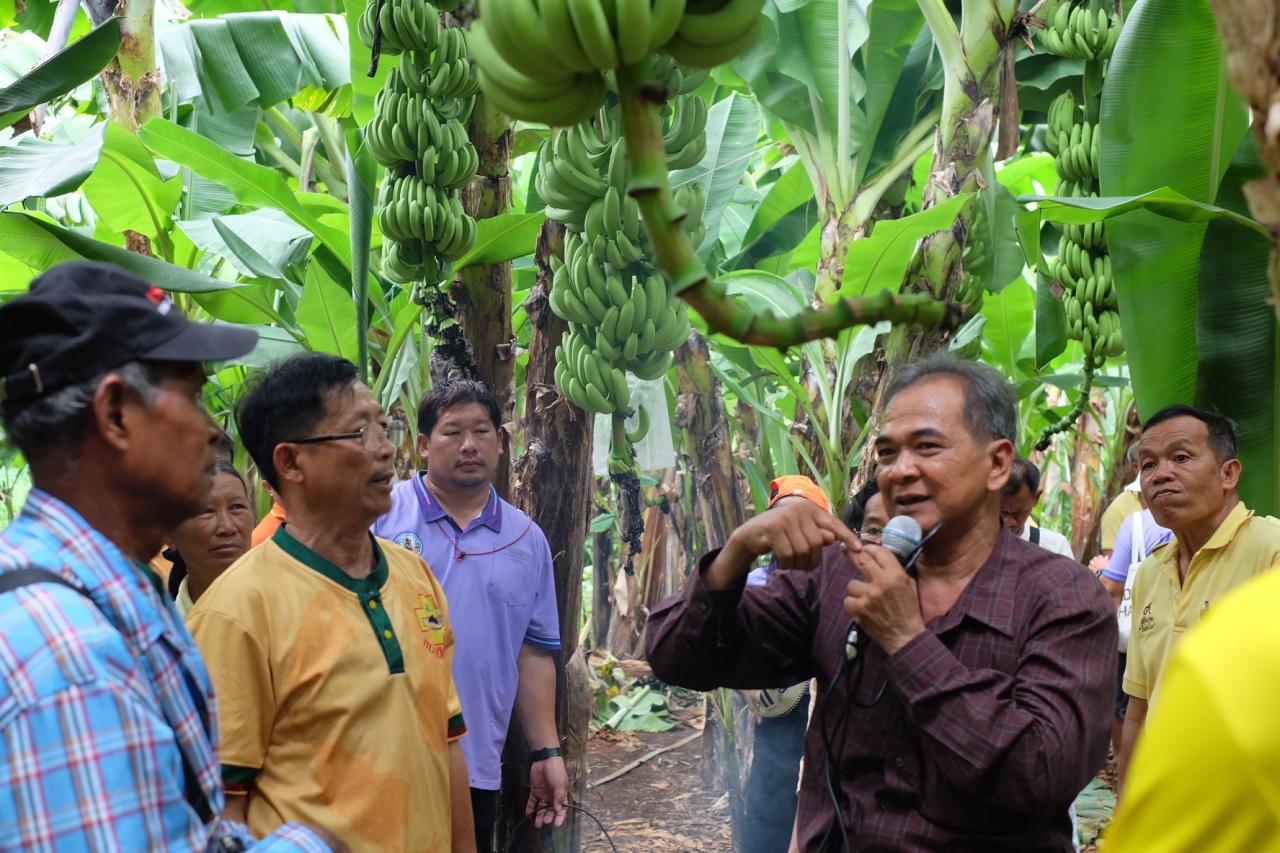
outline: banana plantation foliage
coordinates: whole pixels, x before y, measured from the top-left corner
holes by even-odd
[[[209,366],[206,405],[234,438],[233,410],[253,372],[299,350],[350,358],[384,408],[416,432],[417,400],[444,378],[477,377],[494,388],[510,438],[499,486],[549,532],[567,657],[580,645],[638,657],[645,609],[680,585],[694,559],[767,503],[770,480],[787,473],[809,476],[841,512],[875,467],[868,448],[895,364],[940,349],[996,366],[1019,394],[1019,449],[1046,472],[1040,525],[1066,532],[1083,562],[1097,553],[1101,512],[1127,481],[1124,458],[1141,420],[1170,403],[1191,403],[1226,414],[1239,428],[1244,500],[1261,515],[1280,511],[1276,327],[1274,144],[1261,130],[1268,96],[1234,83],[1222,33],[1239,32],[1231,4],[1192,0],[448,0],[84,0],[0,0],[0,302],[18,296],[42,270],[79,258],[113,262],[167,289],[190,319],[256,329],[261,343],[245,358]],[[741,702],[715,694],[707,738],[734,788]],[[29,485],[22,457],[0,443],[0,523],[14,516]],[[410,436],[397,459],[402,475],[418,464]],[[575,732],[573,702],[561,697],[561,731]]]

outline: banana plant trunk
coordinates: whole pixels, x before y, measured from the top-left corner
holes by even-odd
[[[479,265],[461,270],[450,294],[458,308],[459,319],[480,375],[497,399],[503,422],[514,423],[516,346],[512,328],[512,279],[510,261],[491,265]],[[494,217],[508,210],[511,204],[510,158],[513,135],[509,120],[495,111],[481,95],[477,97],[467,131],[479,157],[478,176],[460,194],[465,211],[477,220]],[[499,494],[507,496],[510,482],[510,465],[498,467],[494,484]]]
[[[1274,59],[1280,48],[1280,7],[1270,0],[1210,0],[1228,56],[1227,64],[1234,86],[1248,101],[1252,114],[1252,128],[1268,173],[1245,186],[1246,197],[1254,217],[1269,229],[1273,240],[1268,269],[1272,292],[1272,301],[1280,318],[1280,137],[1271,114],[1280,95],[1280,73]]]
[[[514,464],[513,491],[516,504],[542,528],[553,555],[561,644],[558,660],[563,666],[557,685],[557,726],[569,774],[572,802],[582,802],[586,794],[588,737],[593,705],[586,661],[578,645],[582,616],[583,546],[592,505],[584,497],[592,494],[592,417],[562,398],[554,384],[554,352],[568,326],[550,310],[547,298],[552,278],[546,261],[564,233],[562,227],[549,222],[542,230],[536,254],[538,279],[527,307],[532,330],[525,394],[525,452]],[[528,821],[521,826],[529,791],[528,746],[518,723],[513,718],[503,755],[503,790],[498,829],[498,848],[543,853],[576,853],[580,846],[580,822],[573,811],[562,828],[536,833]]]
[[[942,113],[934,145],[933,164],[924,195],[924,207],[932,207],[960,194],[980,191],[984,185],[983,168],[990,165],[992,143],[999,121],[1018,122],[1019,115],[1000,116],[1001,94],[1006,50],[1016,50],[1018,42],[1011,32],[1018,5],[1016,0],[963,0],[959,30],[942,0],[918,0],[944,64],[944,92]],[[903,287],[904,292],[925,293],[945,302],[952,297],[963,275],[962,250],[973,216],[970,204],[951,228],[922,238],[909,267]],[[872,397],[874,419],[880,417],[894,366],[943,348],[951,333],[895,326],[876,361],[881,367]],[[855,482],[864,482],[874,472],[874,458],[868,454],[863,459]]]
[[[96,27],[113,14],[119,16],[121,29],[121,44],[118,52],[101,76],[113,119],[132,133],[162,111],[161,91],[162,81],[157,65],[154,20],[155,0],[123,0],[117,4],[96,0],[86,4],[92,22]]]
[[[730,532],[745,521],[744,502],[736,477],[722,392],[710,364],[710,353],[706,339],[695,331],[677,352],[678,395],[674,422],[684,431],[684,446],[688,457],[686,470],[692,479],[695,509],[695,555],[724,546]],[[749,752],[749,745],[736,725],[746,706],[735,692],[723,689],[709,695],[702,744],[705,774],[717,776],[728,791],[734,850],[743,849],[744,767],[739,757]]]

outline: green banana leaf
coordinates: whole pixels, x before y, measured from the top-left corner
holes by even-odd
[[[462,269],[469,266],[498,264],[532,254],[545,217],[542,212],[534,213],[510,213],[479,220],[477,224],[477,237],[472,247],[454,263],[455,269]]]
[[[95,240],[32,215],[21,213],[0,213],[0,252],[10,256],[34,270],[42,271],[62,261],[85,259],[114,263],[167,290],[178,292],[195,293],[223,290],[240,287],[236,282],[221,281],[149,256],[139,254]]]
[[[1198,360],[1196,404],[1228,414],[1234,420],[1243,468],[1240,491],[1245,503],[1257,512],[1275,515],[1280,509],[1280,431],[1277,426],[1280,396],[1275,307],[1271,304],[1272,290],[1268,274],[1271,240],[1224,218],[1209,223],[1200,253],[1197,319]],[[1247,211],[1242,186],[1263,171],[1253,134],[1247,135],[1219,189],[1218,202],[1238,211]]]
[[[11,126],[36,106],[64,94],[98,74],[111,60],[119,50],[121,37],[119,20],[113,17],[4,88],[0,90],[0,129]]]
[[[1034,362],[1023,357],[1034,326],[1035,291],[1023,280],[1018,280],[997,294],[987,294],[980,313],[988,319],[983,330],[983,352],[986,361],[1002,370],[1010,380],[1015,382],[1023,377],[1034,373]]]
[[[707,148],[703,161],[693,167],[671,173],[670,178],[672,190],[688,183],[699,183],[706,196],[703,220],[708,235],[698,253],[705,260],[718,235],[721,217],[733,196],[754,154],[761,128],[760,108],[754,99],[735,93],[709,107],[706,126]]]
[[[356,308],[349,292],[329,276],[320,263],[312,262],[308,267],[302,296],[296,312],[297,322],[305,334],[307,346],[313,350],[341,356],[355,363],[359,356],[357,338],[361,336],[356,323]]]
[[[276,207],[313,234],[349,269],[351,248],[347,234],[320,221],[300,200],[279,172],[238,157],[190,131],[162,118],[155,118],[139,129],[138,135],[144,144],[158,155],[190,168],[199,175],[225,185],[242,204],[258,207]]]
[[[951,227],[974,193],[962,193],[910,216],[877,222],[869,236],[852,242],[849,247],[842,284],[836,294],[841,297],[861,297],[883,290],[899,290],[917,244],[922,237]]]
[[[243,276],[284,280],[286,268],[304,261],[313,240],[312,234],[275,209],[265,208],[244,214],[230,215],[216,215],[201,219],[177,222],[178,226],[200,250],[224,258]]]
[[[217,112],[228,113],[249,103],[268,108],[310,88],[331,93],[350,83],[346,29],[340,16],[266,12],[226,14],[216,19],[196,20],[162,29],[157,38],[165,73],[181,104],[202,98]]]
[[[165,179],[161,174],[151,154],[135,135],[114,122],[107,122],[102,154],[97,166],[82,188],[83,192],[102,224],[116,233],[132,230],[156,239],[171,228],[171,216],[181,196],[182,190],[181,178],[175,176]]]
[[[75,143],[49,141],[24,134],[13,143],[0,146],[0,208],[32,197],[56,196],[75,190],[91,174],[102,150],[105,126],[100,126]]]
[[[754,214],[742,242],[744,246],[748,246],[772,229],[785,216],[808,202],[813,196],[813,190],[803,164],[798,158],[791,158],[776,181],[771,184],[755,207]]]
[[[1214,206],[1221,180],[1247,128],[1247,112],[1227,80],[1226,63],[1212,12],[1206,0],[1139,0],[1129,14],[1105,78],[1101,108],[1100,195],[1107,197],[1135,196],[1168,186],[1193,202]],[[1198,353],[1196,325],[1200,253],[1207,225],[1204,221],[1176,222],[1146,210],[1108,222],[1107,229],[1124,339],[1140,415],[1145,418],[1169,403],[1193,401],[1196,392]]]
[[[1131,212],[1144,211],[1169,220],[1187,223],[1203,223],[1213,219],[1226,218],[1265,237],[1268,233],[1266,228],[1247,214],[1216,205],[1196,201],[1169,187],[1162,187],[1140,195],[1117,197],[1100,196],[1083,198],[1030,195],[1019,196],[1018,201],[1024,204],[1036,203],[1038,210],[1031,212],[1032,219],[1069,224],[1081,224],[1109,220]]]

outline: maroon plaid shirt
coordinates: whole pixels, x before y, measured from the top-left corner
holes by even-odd
[[[858,573],[837,545],[827,548],[821,567],[813,572],[778,572],[762,587],[708,591],[701,576],[715,554],[705,556],[681,595],[661,603],[649,617],[647,654],[656,676],[692,688],[773,688],[816,677],[823,689],[806,737],[797,834],[802,850],[841,849],[826,781],[824,726],[838,762],[837,790],[852,849],[860,851],[1072,851],[1068,806],[1105,762],[1111,728],[1117,640],[1114,605],[1096,579],[1078,562],[1052,554],[1003,530],[991,555],[949,612],[927,624],[927,631],[890,658],[871,642],[864,650],[861,674],[851,664],[833,685],[850,621],[841,608],[847,584]]]

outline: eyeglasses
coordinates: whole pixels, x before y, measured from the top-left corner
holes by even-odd
[[[283,443],[311,444],[342,440],[359,439],[364,448],[369,451],[376,451],[384,440],[396,447],[401,446],[405,437],[405,425],[398,421],[392,421],[385,426],[377,422],[370,423],[356,431],[345,433],[306,437],[289,440]]]

